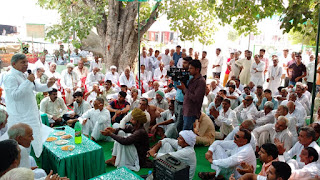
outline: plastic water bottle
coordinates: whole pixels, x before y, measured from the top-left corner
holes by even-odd
[[[154,178],[153,177],[152,170],[150,170],[148,171],[148,175],[146,179],[147,180],[153,180]]]
[[[81,130],[82,128],[81,124],[78,122],[76,122],[74,127],[75,131],[75,144],[81,144],[82,142]]]

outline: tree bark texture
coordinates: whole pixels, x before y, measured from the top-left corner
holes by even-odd
[[[98,35],[92,32],[86,39],[82,41],[82,49],[92,51],[103,55],[107,70],[111,65],[117,66],[120,72],[124,70],[127,66],[133,68],[138,52],[138,26],[136,21],[138,13],[138,1],[128,2],[124,5],[122,1],[114,0],[108,0],[108,6],[106,11],[107,15],[103,13],[103,20],[96,27]],[[158,8],[155,8],[151,14],[149,20],[145,24],[141,25],[140,38],[144,36],[143,35],[151,26],[156,20],[155,19],[158,13]],[[88,5],[93,6],[92,4],[88,3]],[[86,0],[91,2],[90,0]]]

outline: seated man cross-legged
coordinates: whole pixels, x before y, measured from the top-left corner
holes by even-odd
[[[102,98],[98,97],[94,102],[94,108],[91,109],[86,112],[80,117],[78,119],[70,120],[66,123],[70,124],[74,123],[79,120],[83,127],[82,131],[85,136],[89,137],[89,135],[91,135],[91,139],[97,141],[101,140],[105,140],[109,139],[105,137],[101,135],[100,130],[102,130],[106,128],[111,126],[111,121],[110,112],[106,109],[104,109],[104,101]]]
[[[251,137],[251,133],[247,130],[241,129],[234,135],[234,142],[237,146],[230,151],[229,153],[223,149],[223,143],[221,146],[217,146],[213,149],[211,145],[208,151],[205,155],[206,159],[210,162],[212,169],[217,172],[208,172],[210,173],[201,172],[198,174],[201,179],[205,179],[217,177],[220,174],[228,178],[232,174],[234,174],[236,179],[241,177],[240,173],[235,169],[241,168],[240,163],[245,162],[251,166],[253,166],[255,172],[256,164],[256,158],[255,153],[250,144]],[[232,146],[234,144],[227,143]]]
[[[149,149],[149,138],[147,133],[143,125],[147,122],[146,115],[141,109],[137,108],[132,111],[132,118],[130,121],[133,125],[126,125],[124,129],[118,128],[119,129],[114,129],[110,127],[100,132],[105,136],[109,136],[115,140],[112,153],[112,158],[106,161],[106,164],[111,165],[118,167],[124,166],[130,169],[135,171],[139,171],[141,166],[141,168],[152,168],[152,163],[147,158],[147,152]]]
[[[179,136],[177,140],[176,139],[166,138],[160,141],[151,149],[148,152],[149,155],[155,158],[158,158],[168,153],[182,162],[190,166],[189,175],[189,179],[192,180],[196,169],[196,157],[195,155],[194,146],[196,142],[196,134],[192,133],[194,132],[190,130],[184,130],[179,133]]]

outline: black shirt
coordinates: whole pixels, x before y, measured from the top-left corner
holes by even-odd
[[[296,62],[292,64],[289,67],[289,69],[292,69],[292,75],[290,81],[296,82],[295,81],[295,79],[300,76],[302,76],[303,73],[306,73],[306,66],[302,63],[299,65],[298,66]],[[302,79],[303,78],[299,79],[299,82],[303,81],[302,80]]]

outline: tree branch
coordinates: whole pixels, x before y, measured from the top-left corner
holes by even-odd
[[[156,6],[156,7],[151,14],[146,24],[145,25],[141,27],[140,34],[140,39],[143,35],[151,26],[156,20],[156,18],[158,15],[158,10],[160,5],[160,1],[158,1],[155,6]]]

